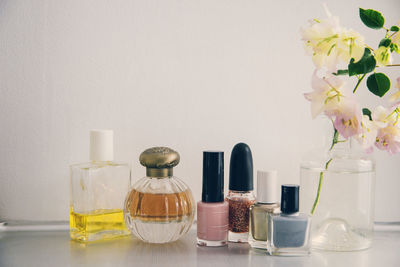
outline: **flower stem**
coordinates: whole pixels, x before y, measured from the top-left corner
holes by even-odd
[[[364,78],[366,76],[366,72],[361,78],[358,78],[358,81],[354,89],[353,88],[353,93],[355,93],[361,82]]]
[[[333,158],[330,158],[325,164],[325,169],[319,173],[319,182],[318,187],[317,194],[312,207],[311,211],[311,215],[313,215],[319,202],[322,185],[324,176],[324,172],[328,169],[329,165]],[[339,132],[334,127],[334,133],[332,143],[330,148],[329,151],[331,151],[336,144],[341,141],[338,140],[339,136]]]
[[[399,67],[400,65],[400,64],[390,64],[388,65],[383,66],[385,67]]]
[[[334,129],[334,133],[332,142],[331,146],[329,150],[330,151],[333,149],[334,145],[338,143],[339,142],[338,137],[339,139],[339,133],[336,129],[335,127]]]
[[[328,169],[329,164],[332,160],[332,158],[331,158],[326,162],[325,166],[325,170],[320,172],[319,182],[318,186],[317,195],[315,200],[311,211],[311,215],[313,215],[319,202],[320,194],[321,189],[324,176],[324,171]]]
[[[365,43],[363,43],[366,47],[372,51],[374,51],[374,49]]]

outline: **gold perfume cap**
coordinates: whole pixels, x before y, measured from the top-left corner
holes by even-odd
[[[146,167],[146,175],[150,177],[168,177],[173,175],[173,168],[180,162],[180,157],[179,153],[170,148],[166,147],[153,147],[148,149],[141,153],[139,160],[141,164]]]

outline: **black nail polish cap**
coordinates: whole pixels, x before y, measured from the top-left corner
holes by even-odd
[[[295,213],[299,211],[299,185],[290,185],[286,184],[288,185],[282,185],[281,190],[281,212],[285,214],[290,214]]]
[[[249,191],[253,190],[253,165],[252,154],[250,148],[247,144],[243,143],[239,143],[234,146],[231,155],[230,162],[229,185],[229,190],[240,191]]]
[[[202,202],[224,202],[224,152],[220,151],[203,151],[203,174],[202,197]]]

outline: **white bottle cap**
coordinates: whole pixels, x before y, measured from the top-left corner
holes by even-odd
[[[111,130],[99,130],[95,129],[97,130],[91,130],[90,133],[90,160],[93,161],[112,161],[113,159],[113,131]]]
[[[277,188],[277,171],[273,170],[274,171],[257,171],[257,201],[261,203],[278,203]]]

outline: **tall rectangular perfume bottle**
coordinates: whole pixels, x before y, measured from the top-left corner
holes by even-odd
[[[249,237],[248,240],[249,243],[252,248],[267,249],[268,229],[268,225],[269,215],[273,214],[277,214],[281,211],[279,210],[280,205],[278,201],[277,192],[277,171],[257,171],[257,202],[250,207]]]
[[[299,185],[282,185],[281,196],[281,214],[277,215],[271,215],[269,220],[268,243],[267,242],[268,252],[272,255],[297,256],[306,255],[310,253],[310,232],[311,218],[310,216],[299,212]]]
[[[223,152],[217,151],[205,151],[203,154],[203,174],[202,201],[197,202],[197,244],[200,246],[223,246],[227,245],[228,233],[228,214],[229,210],[228,203],[224,199],[224,161]]]
[[[130,166],[125,163],[121,163],[113,162],[113,130],[92,130],[90,133],[90,158],[91,162],[71,165],[70,170],[70,235],[71,239],[83,242],[87,242],[110,239],[127,235],[130,233],[125,225],[123,213],[124,200],[131,184],[130,171]]]

